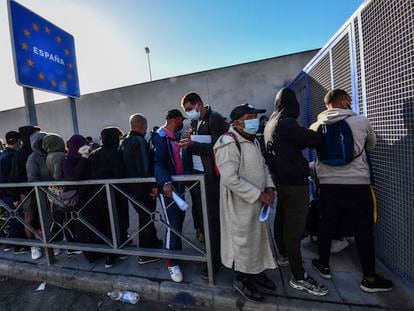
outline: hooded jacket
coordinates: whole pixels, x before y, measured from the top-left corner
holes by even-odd
[[[88,144],[87,140],[83,136],[79,135],[72,135],[66,144],[68,151],[63,161],[63,177],[65,181],[78,181],[86,179],[88,175],[87,165],[88,163],[87,159],[82,157],[78,152],[79,148],[83,146]]]
[[[354,157],[357,156],[354,160],[346,165],[342,166],[331,166],[320,163],[318,159],[316,162],[316,172],[320,184],[370,184],[370,171],[365,150],[370,150],[374,148],[376,143],[376,136],[371,126],[369,121],[366,117],[357,115],[351,110],[347,109],[333,108],[324,111],[318,115],[316,122],[312,124],[310,128],[316,132],[321,124],[332,124],[345,119],[352,131],[354,142]],[[356,155],[362,153],[360,156]]]
[[[44,132],[34,132],[30,137],[30,144],[33,151],[28,158],[26,163],[27,179],[29,182],[33,182],[44,181],[52,180],[52,176],[48,169],[46,165],[46,153],[42,147],[42,142],[43,138],[48,134]]]
[[[18,129],[22,143],[21,148],[17,150],[13,159],[12,166],[10,174],[10,182],[26,182],[27,178],[26,163],[29,156],[32,152],[30,141],[30,136],[35,132],[39,131],[41,129],[36,126],[23,126]],[[26,190],[22,189],[22,192],[26,192]]]
[[[322,143],[322,138],[318,133],[300,126],[297,121],[300,112],[299,105],[294,92],[288,88],[282,88],[275,97],[275,109],[266,126],[264,132],[266,148],[266,159],[276,185],[308,185],[309,166],[307,161],[302,154],[302,150],[308,147],[316,147]]]
[[[90,175],[91,179],[101,179],[122,178],[126,177],[125,170],[121,151],[119,150],[120,136],[121,132],[119,128],[113,127],[109,127],[102,130],[101,133],[102,146],[91,153],[89,157],[90,169]]]
[[[43,138],[42,145],[43,150],[47,153],[46,161],[46,165],[54,180],[63,180],[63,162],[65,155],[65,145],[63,139],[59,135],[51,133],[52,134],[48,134]]]

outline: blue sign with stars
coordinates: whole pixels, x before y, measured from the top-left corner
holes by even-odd
[[[26,8],[13,0],[9,0],[9,19],[16,77],[17,84],[24,86],[52,92],[71,97],[80,98],[80,93],[75,52],[74,37],[60,28]]]

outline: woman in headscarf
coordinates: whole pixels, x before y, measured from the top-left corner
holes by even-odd
[[[326,295],[328,290],[324,285],[320,285],[304,271],[301,250],[301,240],[305,227],[309,198],[309,168],[307,160],[302,156],[302,150],[308,147],[315,147],[323,142],[318,133],[298,125],[297,119],[300,113],[299,104],[293,91],[288,88],[282,88],[275,97],[275,109],[265,128],[264,135],[266,147],[266,159],[276,186],[277,194],[277,204],[274,228],[275,239],[279,254],[277,261],[280,266],[290,265],[292,276],[290,283],[291,287],[300,290],[304,290],[313,295]]]
[[[64,181],[79,181],[88,179],[88,161],[89,149],[87,140],[81,135],[74,135],[66,142],[67,152],[64,158],[62,167],[63,169],[63,177]],[[83,236],[87,235],[87,230],[79,221],[75,220],[68,225],[68,230],[65,231],[65,236],[68,241],[80,241]],[[65,186],[64,191],[78,190],[79,196],[79,207],[82,207],[84,203],[88,200],[88,189],[84,186]],[[69,257],[77,254],[81,254],[82,252],[78,250],[70,250],[68,249],[65,254]]]

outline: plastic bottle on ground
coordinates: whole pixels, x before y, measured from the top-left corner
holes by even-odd
[[[113,300],[124,302],[124,303],[135,304],[139,301],[140,297],[138,293],[133,292],[129,291],[122,291],[117,289],[111,290],[113,291],[108,292],[108,296]]]

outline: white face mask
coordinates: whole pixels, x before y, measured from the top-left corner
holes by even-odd
[[[195,108],[193,109],[191,111],[187,112],[187,115],[190,120],[195,121],[193,120],[198,120],[200,116],[200,112],[198,111]]]
[[[244,120],[244,127],[243,131],[249,134],[254,135],[256,134],[259,128],[260,122],[258,118],[254,119],[252,119]]]

